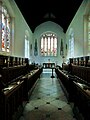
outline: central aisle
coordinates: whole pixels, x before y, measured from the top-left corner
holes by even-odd
[[[38,79],[38,81],[34,90],[32,93],[32,94],[29,101],[26,105],[24,109],[23,115],[21,116],[20,120],[76,120],[76,119],[72,117],[74,116],[70,105],[69,105],[67,100],[61,87],[59,83],[57,78],[55,77],[56,78],[51,78],[51,73],[43,72],[41,75],[40,79]]]

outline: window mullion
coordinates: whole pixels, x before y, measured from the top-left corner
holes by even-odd
[[[57,54],[57,39],[54,38],[56,38],[54,34],[51,34],[50,33],[42,35],[41,40],[41,55],[46,56],[56,56]],[[43,44],[43,45],[42,46],[42,44]]]

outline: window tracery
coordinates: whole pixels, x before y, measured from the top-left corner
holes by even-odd
[[[53,33],[45,33],[47,34],[43,34],[41,37],[41,55],[44,56],[57,56],[57,36]]]

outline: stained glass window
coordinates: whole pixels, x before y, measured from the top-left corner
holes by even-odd
[[[53,33],[45,33],[47,34],[43,34],[41,37],[41,55],[44,56],[57,56],[57,36]]]
[[[11,22],[9,14],[6,8],[4,7],[2,7],[2,32],[1,41],[2,45],[1,50],[3,51],[10,52],[10,38],[11,40],[10,35],[11,37],[10,32],[11,31],[10,22]]]
[[[69,53],[70,57],[74,57],[74,37],[73,32],[70,36],[69,43]]]
[[[88,54],[90,54],[90,15],[88,18]]]
[[[25,35],[25,58],[29,58],[29,42],[28,37],[29,36]]]

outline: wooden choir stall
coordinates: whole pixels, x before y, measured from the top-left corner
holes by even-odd
[[[22,113],[23,109],[25,105],[25,103],[27,103],[29,99],[29,95],[30,95],[38,79],[39,77],[40,79],[40,75],[42,72],[42,67],[40,66],[36,66],[31,64],[30,66],[28,63],[28,58],[22,58],[10,56],[5,56],[1,55],[0,58],[0,120],[15,120],[19,118]]]
[[[64,91],[69,103],[73,103],[73,111],[77,120],[90,120],[90,56],[83,56],[85,57],[74,58],[70,58],[69,60],[69,64],[64,64],[62,65],[62,69],[60,69],[56,67],[55,70],[56,73],[60,83]]]

